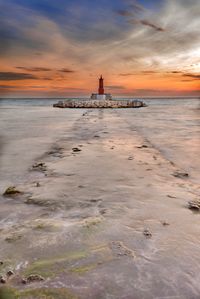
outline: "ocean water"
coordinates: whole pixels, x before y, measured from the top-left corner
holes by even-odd
[[[20,182],[27,178],[28,168],[32,165],[34,160],[41,156],[44,152],[50,148],[53,143],[63,137],[66,131],[70,131],[70,127],[83,113],[82,109],[73,110],[61,109],[56,109],[51,106],[58,100],[52,99],[0,99],[0,194],[4,190],[6,186]],[[200,160],[199,156],[200,150],[200,99],[149,99],[144,101],[148,104],[148,107],[139,109],[121,109],[116,112],[132,127],[135,128],[146,138],[168,159],[189,173],[191,178],[194,182],[199,183],[200,179]]]

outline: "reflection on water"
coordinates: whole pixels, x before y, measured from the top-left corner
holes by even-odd
[[[183,168],[190,173],[192,179],[199,182],[200,178],[200,161],[199,157],[200,145],[200,99],[174,100],[173,99],[163,100],[155,99],[157,100],[147,100],[148,108],[136,110],[120,111],[120,113],[130,124],[134,126],[156,147],[160,150],[165,157],[171,160],[179,166]]]

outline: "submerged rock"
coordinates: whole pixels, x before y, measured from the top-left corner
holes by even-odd
[[[72,148],[72,151],[75,152],[80,152],[82,150],[77,147],[74,148]]]
[[[18,190],[15,186],[11,186],[7,188],[3,194],[5,196],[15,195],[22,194],[22,192]]]
[[[144,148],[148,148],[148,146],[144,144],[145,145],[138,146],[136,147],[140,149]]]
[[[146,238],[151,238],[152,236],[152,234],[149,229],[145,229],[143,232],[144,236],[148,237]]]
[[[189,174],[185,172],[183,172],[177,171],[173,173],[173,176],[179,178],[185,178],[189,177]]]
[[[163,226],[169,226],[170,225],[167,221],[163,221],[161,222]]]
[[[0,281],[3,285],[4,284],[6,283],[6,279],[2,276],[0,276]]]
[[[41,171],[43,172],[47,170],[47,167],[45,163],[43,162],[38,162],[40,163],[36,163],[32,165],[32,169],[34,170]]]

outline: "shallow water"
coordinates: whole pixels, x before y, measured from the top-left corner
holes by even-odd
[[[51,106],[58,100],[50,99],[9,99],[5,100],[0,100],[0,193],[8,185],[17,183],[25,179],[27,173],[27,169],[32,165],[33,161],[41,155],[57,140],[61,139],[65,132],[77,117],[82,114],[82,110],[68,110],[56,109]],[[154,99],[150,100],[145,100],[149,107],[142,109],[122,109],[117,111],[131,127],[135,128],[158,149],[159,149],[166,158],[172,161],[190,174],[192,180],[199,182],[200,178],[200,161],[199,157],[200,143],[200,100],[196,99]]]
[[[54,100],[8,100],[1,102],[0,109],[1,145],[0,194],[8,185],[22,183],[18,188],[32,193],[31,199],[35,200],[35,204],[27,204],[26,197],[12,198],[1,198],[0,220],[1,228],[0,242],[1,240],[0,254],[2,258],[11,257],[13,263],[31,263],[35,259],[47,258],[56,262],[54,270],[58,269],[56,261],[61,259],[57,254],[88,250],[88,256],[70,264],[60,276],[60,268],[55,279],[43,282],[45,287],[69,287],[84,299],[102,298],[131,299],[134,290],[134,299],[176,298],[183,299],[199,299],[199,267],[200,263],[199,250],[199,213],[194,214],[187,207],[188,200],[199,198],[199,188],[197,184],[192,184],[191,180],[199,182],[198,148],[199,144],[199,119],[198,100],[156,100],[148,100],[149,107],[143,109],[95,110],[83,114],[83,109],[72,110],[51,108]],[[28,171],[32,164],[40,159],[48,165],[47,177],[44,173],[36,180],[40,182],[40,188],[36,188],[33,171]],[[71,275],[69,270],[78,265],[94,265],[97,261],[101,261],[94,269],[82,275]],[[57,159],[44,153],[52,149],[52,144],[64,147],[63,157]],[[190,179],[179,179],[172,175],[175,170],[181,168],[190,173]],[[146,239],[142,232],[147,228],[152,232],[152,238]],[[74,154],[72,150],[74,146],[82,146],[80,153]],[[6,237],[21,237],[8,243]],[[137,148],[147,142],[148,148]],[[163,220],[169,222],[167,226],[162,225]],[[45,206],[39,201],[50,203]],[[177,165],[173,166],[166,158]],[[152,144],[152,149],[147,140]]]

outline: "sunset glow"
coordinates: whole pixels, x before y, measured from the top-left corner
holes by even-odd
[[[0,0],[0,66],[0,96],[12,97],[48,97],[87,96],[97,90],[98,78],[100,74],[104,75],[106,92],[111,93],[116,96],[200,96],[200,36],[199,32],[200,24],[200,6],[198,0],[187,1],[183,0],[152,0],[148,1],[120,0],[103,1],[92,0],[62,0],[58,1],[48,0]]]

